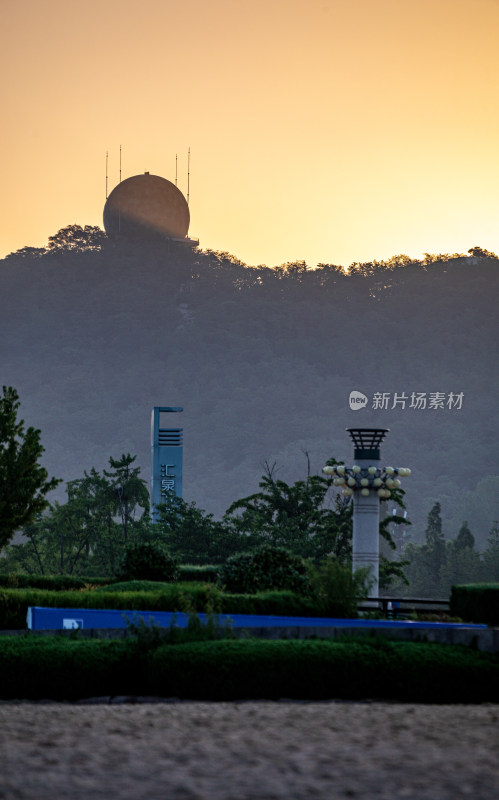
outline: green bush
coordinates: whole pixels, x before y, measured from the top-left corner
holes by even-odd
[[[272,591],[253,594],[223,594],[219,589],[208,584],[200,585],[159,584],[159,589],[155,591],[112,591],[111,587],[107,590],[53,592],[33,589],[17,590],[8,589],[0,590],[0,629],[21,630],[26,628],[26,614],[29,606],[60,608],[89,608],[156,611],[191,611],[233,614],[245,614],[313,616],[320,616],[321,612],[310,597],[299,595],[289,591]]]
[[[0,574],[0,587],[9,588],[34,588],[52,590],[56,591],[86,589],[89,585],[98,586],[106,586],[111,583],[112,578],[77,577],[70,575],[57,575],[53,576],[33,575],[29,575],[17,573],[12,573],[8,574]]]
[[[261,698],[276,699],[282,697],[309,699],[346,698],[350,699],[371,698],[395,699],[408,702],[489,702],[499,699],[499,661],[496,657],[454,646],[412,643],[376,643],[317,641],[263,641],[253,640],[219,641],[185,644],[174,647],[163,646],[151,654],[147,673],[151,692],[196,699],[229,700],[244,698]]]
[[[144,592],[109,591],[53,592],[33,589],[19,590],[0,590],[0,629],[15,630],[25,629],[28,606],[56,608],[83,608],[161,611],[181,611],[192,608],[199,611],[205,611],[212,602],[213,587],[181,587],[171,584],[166,591]]]
[[[499,584],[495,583],[487,584],[470,584],[453,586],[451,590],[450,605],[450,615],[461,618],[464,622],[485,623],[491,625],[499,625]]]
[[[195,565],[185,564],[178,567],[178,577],[180,581],[191,582],[207,582],[216,583],[220,569],[220,565]]]
[[[103,586],[114,585],[116,578],[108,577],[108,578],[88,576],[77,577],[70,575],[53,575],[55,576],[25,574],[12,572],[0,574],[0,588],[34,588],[54,590],[86,589],[89,585],[96,586]],[[215,583],[220,569],[220,565],[205,565],[201,566],[191,565],[178,565],[178,579],[183,582],[190,582]]]
[[[165,582],[148,580],[129,580],[125,581],[121,581],[104,586],[99,586],[92,591],[99,593],[108,592],[155,592],[155,593],[169,589],[171,584]]]
[[[365,569],[357,570],[353,575],[350,565],[341,565],[335,557],[326,558],[318,567],[310,567],[309,577],[311,594],[314,600],[320,615],[328,617],[354,618],[358,616],[357,607],[362,599],[368,595],[369,587],[369,572]]]
[[[222,613],[233,614],[245,614],[291,616],[320,616],[318,609],[310,597],[288,591],[266,591],[253,594],[224,593],[220,595],[219,609]]]
[[[73,640],[57,636],[41,637],[27,634],[19,637],[3,637],[0,641],[0,669],[2,676],[0,695],[3,699],[35,699],[72,700],[94,696],[141,693],[140,688],[142,663],[136,656],[130,643],[126,641]]]
[[[171,582],[176,580],[178,572],[177,562],[161,545],[147,542],[130,545],[126,549],[123,560],[117,573],[117,577],[121,580],[142,580]]]
[[[228,592],[249,593],[274,589],[278,590],[285,589],[303,593],[308,589],[307,565],[304,559],[291,553],[284,548],[264,545],[248,553],[238,553],[230,556],[220,570],[219,575],[219,585],[223,586]]]
[[[64,635],[0,637],[0,699],[47,699],[72,701],[90,696],[135,695],[171,696],[204,700],[232,700],[244,698],[347,699],[375,699],[442,703],[499,702],[499,657],[458,646],[380,640],[316,641],[214,640],[161,644],[161,637],[142,633],[135,638],[116,641],[87,639]]]

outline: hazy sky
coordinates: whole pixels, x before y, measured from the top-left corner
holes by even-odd
[[[247,263],[275,265],[291,260],[345,264],[395,255],[465,251],[476,244],[499,253],[499,1],[491,0],[103,0],[0,0],[0,42],[2,131],[0,257],[25,245],[42,246],[55,231],[71,223],[101,225],[105,194],[105,153],[109,150],[109,192],[119,179],[119,145],[123,146],[123,178],[148,170],[174,181],[176,152],[179,159],[179,189],[187,190],[187,148],[191,147],[190,234],[200,237],[202,247],[229,251]]]

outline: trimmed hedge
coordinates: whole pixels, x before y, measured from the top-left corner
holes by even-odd
[[[0,587],[9,588],[35,588],[54,591],[77,590],[88,588],[89,585],[94,586],[106,586],[110,584],[112,580],[111,578],[81,577],[77,577],[69,575],[64,575],[46,576],[11,573],[12,574],[0,574]]]
[[[360,642],[296,641],[227,641],[221,640],[160,647],[150,658],[148,675],[151,692],[198,699],[231,700],[243,697],[276,699],[282,697],[307,699],[348,698],[388,698],[411,702],[478,702],[499,700],[499,658],[450,645],[379,642],[374,645]]]
[[[321,616],[311,600],[291,592],[267,592],[251,595],[223,594],[212,585],[196,586],[172,584],[154,592],[148,591],[112,591],[110,586],[108,591],[47,591],[32,589],[17,590],[9,589],[0,589],[0,629],[15,630],[25,629],[28,606],[68,608],[88,608],[163,611],[212,611],[220,613],[295,615],[304,616]]]
[[[453,586],[451,590],[450,605],[450,615],[462,618],[465,622],[484,623],[491,625],[499,625],[499,584],[495,583],[471,584]]]
[[[215,609],[221,613],[274,615],[283,616],[322,616],[320,610],[311,598],[289,591],[273,591],[259,592],[255,594],[237,594],[225,593],[220,595],[220,606]]]
[[[221,566],[219,565],[179,565],[178,569],[179,581],[191,582],[201,582],[216,583]]]
[[[145,591],[150,592],[156,592],[168,590],[170,586],[170,583],[140,579],[133,580],[119,581],[110,585],[103,586],[93,589],[94,592],[141,592]]]
[[[75,700],[83,697],[118,695],[150,695],[209,700],[225,700],[267,698],[325,699],[334,698],[354,699],[375,698],[414,702],[499,702],[499,657],[456,646],[419,643],[377,641],[373,642],[224,640],[161,645],[151,649],[141,649],[135,640],[114,641],[70,639],[61,636],[41,637],[29,634],[22,637],[6,637],[0,640],[0,698],[5,699],[34,699]]]
[[[209,603],[210,587],[181,587],[171,584],[167,589],[154,592],[146,591],[133,592],[127,591],[113,592],[110,587],[109,591],[46,591],[34,589],[18,590],[0,589],[0,629],[20,630],[26,627],[26,614],[29,606],[36,606],[58,608],[86,608],[163,611],[192,610],[204,611]]]
[[[80,698],[113,694],[129,694],[137,691],[142,679],[141,664],[129,641],[100,641],[96,640],[74,641],[56,636],[39,637],[27,634],[21,637],[3,637],[0,641],[0,671],[2,675],[0,694],[1,699],[32,699],[75,700]]]
[[[106,586],[111,585],[118,579],[110,577],[106,578],[89,576],[77,577],[70,575],[64,575],[46,576],[15,573],[0,573],[0,587],[9,588],[35,588],[59,591],[60,590],[83,589],[90,585],[95,586]],[[220,565],[178,565],[178,571],[179,581],[186,582],[216,583]]]

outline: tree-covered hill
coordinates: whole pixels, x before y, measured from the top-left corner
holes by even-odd
[[[412,467],[413,474],[404,484],[414,534],[421,537],[431,504],[441,501],[445,536],[454,537],[466,518],[481,549],[494,519],[499,517],[498,413],[499,378],[497,366],[499,259],[477,247],[465,256],[428,256],[417,262],[400,255],[388,262],[351,265],[347,274],[340,266],[323,265],[311,270],[302,262],[276,267],[248,267],[229,254],[185,249],[168,245],[111,244],[96,228],[72,237],[70,228],[52,237],[48,249],[26,248],[0,261],[0,336],[2,383],[18,389],[26,422],[41,428],[47,470],[67,481],[81,476],[85,468],[103,469],[110,457],[125,452],[137,453],[143,474],[148,477],[150,414],[153,405],[182,405],[185,410],[179,422],[184,428],[184,497],[219,515],[237,498],[255,491],[264,461],[277,462],[283,480],[296,480],[306,473],[305,451],[309,453],[313,472],[318,472],[329,456],[352,461],[353,451],[345,427],[374,425],[391,429],[382,449],[383,462]],[[445,397],[443,408],[409,408],[411,394],[440,392]],[[365,409],[350,411],[348,396],[357,389],[370,399]],[[389,394],[388,408],[372,409],[374,393]],[[406,407],[392,407],[395,393],[407,396]]]

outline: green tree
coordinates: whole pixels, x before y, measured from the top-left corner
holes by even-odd
[[[9,542],[16,530],[28,523],[47,507],[48,503],[46,496],[60,481],[54,478],[48,479],[47,470],[39,465],[39,460],[44,450],[40,441],[41,431],[31,427],[25,430],[23,420],[18,421],[17,416],[20,405],[18,394],[14,388],[3,386],[3,394],[0,398],[0,550]]]
[[[219,583],[227,592],[244,593],[253,593],[272,589],[277,590],[286,589],[303,593],[309,590],[307,562],[301,557],[291,553],[284,548],[271,545],[263,545],[250,552],[240,552],[228,558],[219,573]]]
[[[441,506],[437,501],[433,506],[429,513],[425,535],[425,556],[426,568],[428,571],[428,582],[430,594],[435,591],[435,597],[440,593],[440,572],[446,560],[446,553],[445,540],[442,529]]]
[[[461,526],[456,538],[446,543],[445,558],[440,568],[440,595],[449,597],[452,585],[480,581],[482,566],[479,553],[475,551],[475,538],[469,528],[466,520]]]
[[[8,254],[5,258],[5,260],[24,259],[33,260],[38,259],[47,253],[45,248],[39,248],[27,246]]]
[[[327,557],[319,565],[311,567],[309,575],[311,593],[324,616],[357,618],[357,608],[360,602],[368,595],[371,584],[369,567],[357,570],[353,574],[349,565],[342,565],[335,557]]]
[[[400,558],[390,558],[389,555],[396,554],[397,544],[392,535],[390,528],[399,525],[408,525],[412,524],[406,517],[393,512],[391,516],[382,517],[379,524],[380,536],[380,545],[384,545],[385,553],[380,547],[379,578],[379,589],[385,592],[392,589],[394,585],[407,586],[409,582],[405,573],[405,568],[410,565],[408,560]],[[400,488],[392,488],[391,493],[390,505],[396,504],[405,511],[406,507],[404,499],[405,491]]]
[[[476,246],[469,249],[468,252],[470,255],[476,258],[497,259],[496,254],[480,247]]]
[[[67,502],[62,504],[56,502],[23,529],[24,542],[10,546],[7,552],[7,565],[10,570],[20,569],[30,574],[111,574],[121,554],[123,547],[120,535],[120,526],[113,521],[107,482],[93,469],[82,478],[67,483]]]
[[[343,562],[351,557],[351,530],[352,508],[351,501],[338,495],[332,508],[325,500],[333,479],[309,474],[305,480],[298,481],[291,485],[274,477],[275,465],[271,467],[266,463],[266,471],[259,483],[261,491],[236,501],[227,509],[225,518],[231,521],[242,536],[246,537],[247,546],[252,548],[265,544],[284,547],[297,555],[318,560],[332,554]],[[330,463],[336,463],[333,458]]]
[[[118,461],[110,457],[109,463],[113,471],[108,472],[104,469],[104,476],[108,479],[107,494],[115,513],[121,517],[124,542],[128,542],[131,529],[135,522],[138,509],[142,509],[142,513],[147,512],[149,508],[149,494],[146,483],[140,476],[140,468],[132,466],[137,457],[129,454],[123,454]]]
[[[140,470],[132,465],[136,458],[123,454],[119,460],[108,459],[113,471],[101,474],[94,468],[67,484],[67,501],[61,504],[57,502],[23,529],[24,541],[9,548],[5,568],[13,569],[17,568],[32,574],[67,574],[112,575],[117,569],[127,545],[142,540],[150,541],[152,537],[148,512],[148,494],[144,482],[139,476]]]
[[[308,474],[306,480],[298,481],[291,485],[274,477],[275,465],[271,467],[266,463],[266,471],[259,484],[261,491],[234,502],[226,512],[226,517],[246,539],[247,549],[266,544],[284,547],[305,558],[312,558],[317,564],[327,557],[333,557],[343,564],[347,564],[352,560],[353,506],[351,499],[337,493],[332,500],[328,493],[333,484],[333,479]],[[406,561],[392,561],[383,556],[380,565],[380,585],[387,589],[392,580],[399,579],[405,582],[403,570]],[[407,519],[397,515],[384,518],[380,521],[379,532],[391,550],[395,550],[395,545],[389,529],[390,522],[411,524]],[[392,492],[392,500],[404,509],[404,490],[395,488]],[[327,463],[333,465],[341,463],[332,458]]]
[[[65,227],[49,238],[48,252],[53,253],[95,251],[101,249],[102,245],[107,238],[105,232],[97,226],[91,226],[87,225],[84,227],[74,224]]]
[[[463,545],[463,537],[460,541],[459,536],[456,539],[446,544],[446,556],[445,561],[440,570],[440,595],[444,597],[450,596],[451,587],[456,584],[478,582],[481,578],[482,566],[479,553],[475,551],[474,547],[467,544]],[[470,532],[471,539],[474,543],[474,538]]]
[[[466,549],[473,549],[475,545],[475,539],[469,528],[467,520],[462,525],[457,536],[456,540],[452,543],[455,550],[460,551]]]
[[[483,556],[482,580],[488,582],[499,582],[499,522],[495,520],[489,532],[487,549],[484,551]]]
[[[379,572],[379,590],[386,593],[390,590],[391,592],[398,583],[401,586],[409,586],[409,581],[406,574],[406,569],[410,563],[407,559],[394,560],[387,558],[384,554],[380,553]]]
[[[437,501],[432,507],[428,515],[425,537],[425,542],[422,546],[410,543],[406,546],[404,553],[404,559],[409,562],[405,571],[410,587],[409,591],[411,595],[436,598],[447,594],[442,585],[442,570],[445,565],[447,556],[445,539],[442,530],[441,505]],[[398,591],[403,592],[403,587],[399,584]]]
[[[466,521],[462,523],[456,539],[445,542],[442,530],[442,522],[439,503],[435,503],[428,516],[425,543],[421,546],[410,544],[405,549],[404,556],[409,562],[406,572],[410,587],[408,592],[412,595],[436,598],[449,596],[452,585],[491,579],[487,576],[494,574],[495,553],[497,552],[497,564],[499,568],[499,545],[496,552],[491,539],[491,548],[487,556],[491,560],[482,560],[479,553],[475,550],[475,539]]]
[[[491,548],[499,548],[499,521],[495,520],[489,532],[488,543]]]
[[[173,581],[178,576],[177,563],[161,544],[149,542],[143,542],[130,545],[126,547],[121,563],[115,575],[124,581],[135,580],[166,581]]]
[[[17,544],[10,544],[5,549],[1,564],[1,571],[10,573],[19,572],[32,575],[49,575],[57,573],[58,542],[52,531],[48,532],[51,522],[50,515],[41,515],[23,527],[23,541]]]
[[[166,497],[165,502],[158,506],[157,520],[149,529],[149,535],[154,539],[163,543],[172,554],[184,563],[197,564],[221,562],[245,546],[244,540],[228,520],[216,521],[213,515],[202,510],[194,502],[189,503],[172,493]]]
[[[72,574],[75,569],[79,572],[85,571],[112,574],[124,544],[120,532],[120,527],[114,519],[115,509],[114,499],[110,483],[93,467],[89,472],[85,471],[83,478],[73,480],[67,484],[67,502],[60,505],[56,502],[53,512],[53,528],[60,545],[59,572]]]

